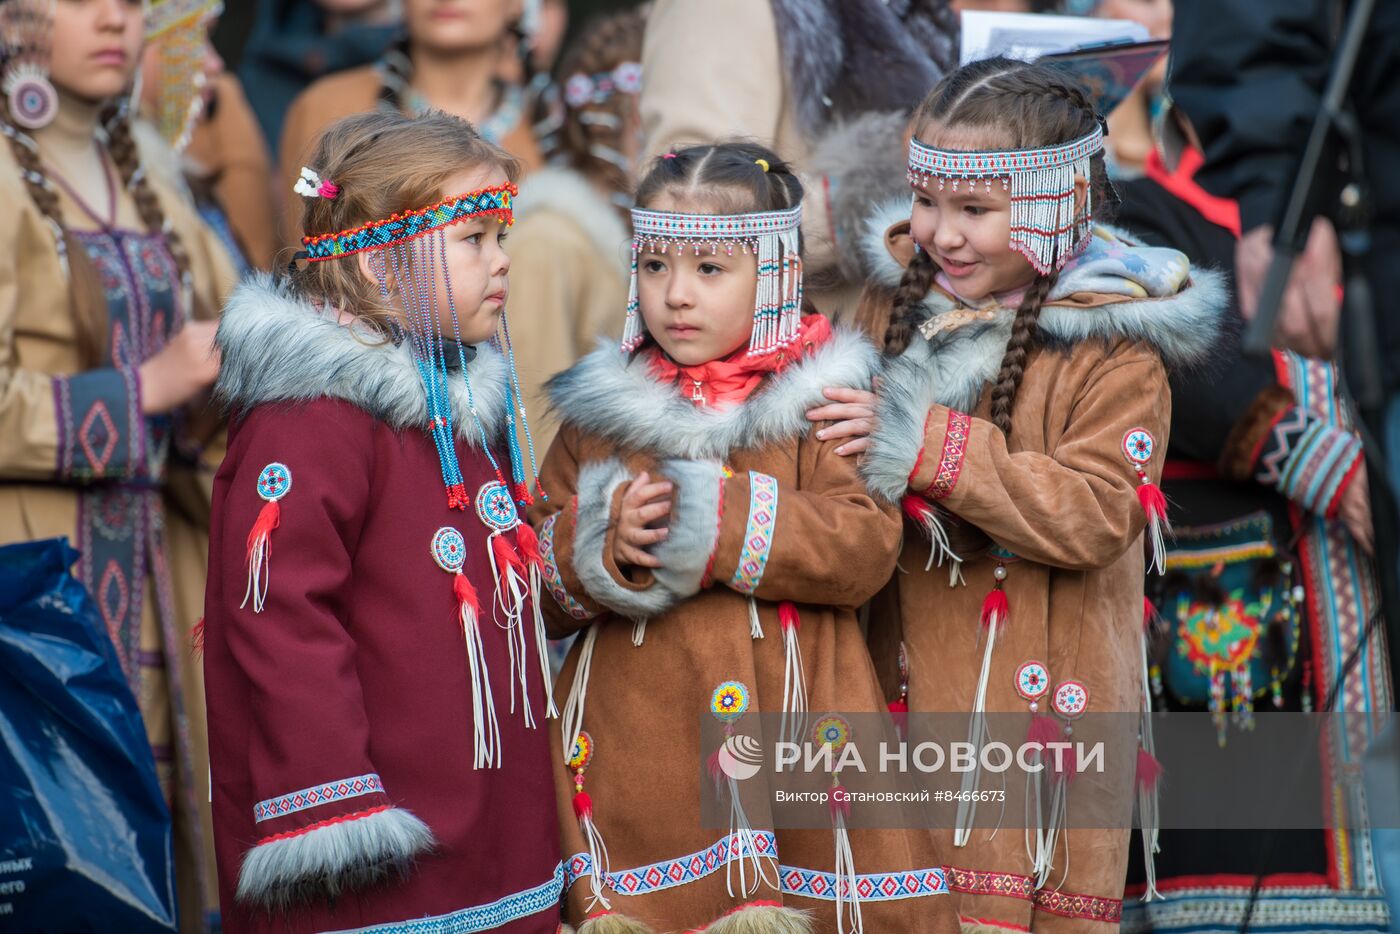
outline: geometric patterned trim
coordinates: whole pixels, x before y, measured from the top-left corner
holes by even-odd
[[[645,894],[697,881],[724,867],[731,843],[737,836],[730,836],[701,851],[674,859],[661,861],[638,868],[607,873],[604,885],[622,895]],[[943,867],[926,869],[857,875],[857,891],[863,901],[882,901],[947,894],[948,890]],[[835,874],[798,867],[779,865],[782,893],[823,900],[835,900],[837,883]],[[565,863],[565,890],[581,878],[593,874],[591,857],[586,853],[577,853]],[[755,833],[755,845],[760,854],[767,859],[777,859],[776,836],[771,832]]]
[[[635,240],[641,243],[680,240],[696,240],[708,242],[750,240],[760,237],[795,231],[800,228],[802,213],[800,206],[778,211],[746,214],[724,215],[681,214],[652,211],[634,208],[631,212]]]
[[[1361,459],[1361,441],[1354,432],[1328,424],[1327,420],[1299,407],[1285,413],[1272,427],[1261,448],[1256,479],[1272,487],[1313,514],[1326,516],[1332,513],[1348,478],[1352,475]]]
[[[556,866],[552,878],[533,888],[506,896],[488,904],[466,908],[447,914],[338,931],[329,934],[431,934],[463,934],[493,930],[516,920],[528,917],[547,910],[556,911],[564,887],[565,869],[562,864]]]
[[[374,773],[367,774],[310,787],[281,796],[260,801],[255,806],[255,822],[261,822],[332,802],[384,791],[380,777]]]
[[[972,422],[971,417],[961,412],[949,409],[944,443],[941,454],[938,470],[933,482],[925,492],[925,496],[934,500],[941,500],[951,494],[959,478]]]
[[[303,237],[302,241],[309,260],[313,262],[345,256],[404,243],[432,232],[474,217],[491,216],[509,227],[513,222],[513,199],[519,192],[512,182],[501,186],[482,189],[446,199],[420,209],[401,212],[385,219],[368,222],[358,227],[334,233]]]
[[[732,589],[745,594],[752,594],[760,584],[773,542],[778,506],[778,483],[774,477],[755,471],[750,471],[750,498],[746,532],[737,568],[730,583]]]
[[[1031,901],[1035,891],[1034,881],[1031,877],[1012,873],[975,870],[945,865],[948,886],[952,891],[976,895],[993,895],[1020,899]]]
[[[1249,930],[1258,934],[1280,934],[1303,931],[1325,934],[1382,934],[1390,929],[1389,909],[1384,896],[1378,893],[1338,890],[1323,886],[1273,887],[1266,885],[1255,902]],[[1124,906],[1123,934],[1192,934],[1239,929],[1249,898],[1249,885],[1237,886],[1195,886],[1162,891],[1163,899],[1149,903],[1131,902]]]
[[[918,176],[973,178],[991,178],[1007,176],[1014,172],[1042,169],[1073,164],[1102,151],[1104,135],[1101,127],[1096,126],[1089,134],[1066,143],[1043,148],[1005,151],[966,151],[937,149],[924,144],[917,139],[911,139],[908,157],[908,172]]]
[[[1069,893],[1044,889],[1036,890],[1034,901],[1035,909],[1064,917],[1112,923],[1119,923],[1122,919],[1123,904],[1121,899]]]
[[[603,880],[605,886],[620,894],[631,896],[645,894],[696,881],[715,872],[725,865],[732,844],[737,846],[738,834],[717,841],[706,849],[674,859],[664,860],[632,869],[608,872]],[[576,853],[565,863],[565,889],[569,888],[579,879],[593,874],[592,860],[588,853]],[[770,832],[759,832],[754,835],[755,847],[760,855],[769,859],[776,859],[776,836]]]
[[[543,565],[543,577],[547,588],[559,606],[573,618],[582,621],[598,615],[591,612],[567,592],[555,558],[554,545],[554,537],[555,525],[560,513],[553,513],[541,525],[538,537],[540,553]]]

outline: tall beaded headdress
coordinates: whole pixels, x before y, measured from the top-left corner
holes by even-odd
[[[915,139],[911,140],[908,163],[909,182],[923,189],[935,178],[941,191],[950,181],[955,191],[964,180],[971,186],[982,180],[990,192],[993,179],[1001,179],[1004,190],[1009,188],[1011,204],[1011,247],[1024,255],[1041,275],[1059,269],[1080,250],[1091,234],[1092,203],[1087,191],[1082,206],[1075,210],[1075,176],[1090,178],[1090,159],[1103,150],[1103,130],[1101,124],[1084,136],[1061,145],[1033,149],[1002,151],[958,151],[932,148]]]
[[[783,211],[730,215],[675,214],[638,209],[631,210],[634,232],[632,243],[631,278],[622,347],[626,353],[636,349],[646,337],[645,323],[641,317],[638,296],[638,256],[644,250],[681,253],[688,248],[698,255],[707,248],[712,255],[722,249],[731,256],[736,246],[745,253],[753,253],[757,259],[758,284],[755,307],[755,321],[748,351],[750,355],[766,354],[785,346],[797,338],[802,304],[802,265],[799,252],[801,205]]]

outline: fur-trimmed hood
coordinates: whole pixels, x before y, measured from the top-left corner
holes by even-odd
[[[218,328],[217,342],[223,357],[215,395],[230,409],[247,409],[266,403],[292,403],[327,397],[347,401],[395,428],[423,427],[428,419],[425,389],[408,347],[387,343],[361,326],[339,324],[333,314],[305,302],[291,291],[287,283],[260,273],[243,282],[229,297]],[[482,343],[468,366],[476,409],[489,438],[503,430],[506,403],[507,369],[501,353]],[[450,388],[458,436],[468,445],[478,445],[480,440],[473,428],[464,381],[454,380]]]
[[[1084,254],[1067,264],[1041,310],[1038,332],[1052,344],[1067,345],[1089,340],[1126,340],[1150,344],[1168,366],[1198,365],[1213,355],[1229,297],[1222,273],[1192,265],[1178,250],[1138,246],[1129,234],[1100,225]],[[905,357],[916,365],[944,371],[935,401],[955,407],[971,408],[979,397],[984,384],[993,379],[1006,346],[1015,309],[990,305],[971,311],[936,285],[922,303],[926,317]],[[894,226],[908,221],[908,199],[883,205],[871,218],[861,247],[871,283],[892,289],[903,275],[904,265],[890,248],[908,233]]]
[[[733,451],[759,448],[769,443],[805,434],[809,427],[806,410],[825,401],[822,389],[834,386],[868,388],[878,369],[878,356],[872,344],[853,331],[834,329],[830,339],[803,359],[788,366],[739,405],[723,410],[699,409],[673,386],[654,380],[643,357],[623,355],[614,343],[605,341],[571,369],[553,378],[547,385],[551,406],[562,423],[621,445],[671,458],[724,459]]]

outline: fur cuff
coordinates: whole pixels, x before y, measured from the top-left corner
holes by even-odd
[[[1295,402],[1292,392],[1282,385],[1270,385],[1260,392],[1230,430],[1219,460],[1219,471],[1225,478],[1242,481],[1253,479],[1260,450],[1275,423]]]
[[[752,903],[735,909],[703,928],[704,934],[811,934],[815,929],[808,912],[776,904],[764,903]]]
[[[592,917],[584,921],[576,930],[577,934],[655,934],[654,929],[630,917],[614,912],[607,912]]]
[[[609,554],[613,527],[612,508],[617,488],[631,480],[631,474],[616,460],[587,464],[580,472],[578,494],[579,508],[575,534],[574,565],[581,582],[594,600],[629,618],[640,621],[660,615],[697,592],[718,536],[719,497],[722,472],[718,463],[680,460],[665,461],[659,472],[676,485],[667,539],[649,549],[663,564],[637,583],[625,580],[616,571]]]
[[[908,489],[910,476],[918,463],[925,444],[925,426],[932,401],[922,381],[916,378],[906,380],[897,378],[898,365],[903,366],[903,358],[889,368],[881,390],[877,414],[877,425],[861,464],[861,472],[870,491],[889,503],[898,504]],[[939,452],[926,452],[923,457],[938,456]]]
[[[244,857],[235,894],[239,901],[269,910],[284,910],[302,902],[334,899],[346,891],[359,890],[382,879],[393,870],[405,871],[411,861],[434,846],[433,834],[423,822],[407,810],[393,807],[367,815],[314,825],[307,830],[256,845]]]

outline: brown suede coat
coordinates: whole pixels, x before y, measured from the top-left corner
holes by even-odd
[[[1069,787],[1069,813],[1092,804],[1130,820],[1137,746],[1136,715],[1142,706],[1141,641],[1143,617],[1145,513],[1137,497],[1139,478],[1122,451],[1126,432],[1145,428],[1157,445],[1144,469],[1154,483],[1159,477],[1167,440],[1170,400],[1164,364],[1199,357],[1211,338],[1224,297],[1213,276],[1195,271],[1177,293],[1154,296],[1125,281],[1123,293],[1078,291],[1085,279],[1066,270],[1042,312],[1038,347],[1031,352],[1015,399],[1009,436],[989,421],[991,391],[1015,310],[989,305],[971,309],[936,284],[922,304],[922,325],[905,353],[886,367],[877,428],[862,469],[875,493],[888,501],[914,493],[941,507],[966,584],[952,585],[948,566],[925,569],[932,546],[913,524],[907,524],[898,572],[872,608],[871,650],[893,697],[901,641],[907,659],[909,708],[917,713],[969,714],[973,705],[986,642],[979,620],[999,560],[987,551],[992,542],[1016,556],[1005,560],[1009,620],[995,640],[985,703],[987,713],[1018,715],[1015,736],[995,732],[991,739],[1016,744],[1030,724],[1028,702],[1015,691],[1015,670],[1029,659],[1046,664],[1052,689],[1038,705],[1049,713],[1055,686],[1071,678],[1087,687],[1090,713],[1123,712],[1113,723],[1078,721],[1077,739],[1106,740],[1105,771],[1080,775]],[[1023,786],[1014,786],[997,834],[998,804],[982,805],[967,845],[956,848],[950,819],[933,832],[967,930],[1010,926],[1040,931],[1117,929],[1127,862],[1129,829],[1070,829],[1067,855],[1063,836],[1047,883],[1037,889],[1026,849]],[[913,253],[906,220],[867,244],[876,268],[858,320],[877,339],[883,337],[893,306],[893,289]],[[1163,251],[1147,260],[1183,264]]]
[[[812,711],[881,712],[885,704],[854,612],[892,573],[898,534],[896,512],[869,497],[852,461],[808,435],[805,411],[820,400],[823,385],[867,386],[876,362],[872,348],[850,333],[839,334],[759,387],[746,402],[726,411],[698,410],[686,395],[652,380],[642,356],[629,361],[610,346],[594,353],[548,386],[563,425],[546,459],[542,480],[551,500],[534,511],[555,603],[548,607],[553,635],[584,630],[560,674],[555,697],[583,694],[582,726],[595,743],[585,782],[610,859],[609,901],[613,910],[665,931],[696,929],[745,904],[760,901],[808,910],[813,930],[836,931],[835,901],[796,894],[803,870],[832,879],[835,851],[831,829],[777,830],[766,871],[772,882],[746,897],[729,895],[724,858],[703,858],[728,835],[704,823],[700,811],[702,769],[712,749],[701,746],[701,726],[719,684],[738,680],[748,688],[752,704],[740,724],[756,724],[760,713],[781,712],[786,661],[777,604],[793,600],[800,613],[799,639]],[[861,902],[866,931],[954,931],[956,924],[931,838],[915,831],[855,829],[850,839],[857,873],[937,880],[925,897],[871,898]],[[624,484],[644,470],[676,482],[668,540],[652,549],[665,566],[653,573],[617,567],[610,554]],[[573,774],[556,761],[569,920],[579,922],[591,913],[586,843],[573,816]],[[772,835],[772,798],[747,785],[743,797],[753,829]],[[752,559],[762,567],[754,594],[764,636],[752,637],[742,567]],[[767,480],[776,484],[775,521],[765,524],[751,494]],[[637,873],[640,894],[628,895],[630,871],[661,863],[658,873]],[[578,670],[592,640],[586,691]],[[556,721],[556,757],[563,741]]]

